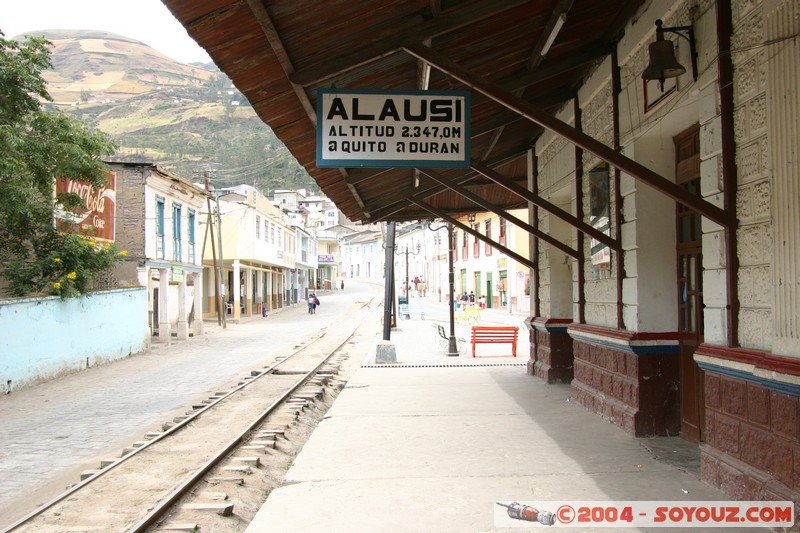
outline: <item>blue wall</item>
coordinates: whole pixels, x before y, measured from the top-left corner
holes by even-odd
[[[77,298],[62,299],[55,297],[0,300],[0,391],[9,392],[7,381],[11,380],[11,390],[52,379],[60,375],[81,370],[96,364],[122,358],[145,350],[149,347],[148,310],[147,292],[143,287],[96,292]]]

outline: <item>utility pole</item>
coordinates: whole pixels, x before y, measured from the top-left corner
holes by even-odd
[[[432,227],[432,222],[428,222],[428,228],[432,231],[437,231],[441,229],[446,229],[448,236],[448,274],[449,296],[448,308],[449,310],[449,323],[450,329],[448,343],[448,356],[459,356],[457,341],[455,334],[454,305],[454,283],[455,279],[454,266],[454,249],[455,245],[453,237],[454,226],[450,222],[446,226]]]
[[[385,284],[384,307],[383,332],[383,341],[390,341],[394,301],[394,272],[395,228],[395,222],[388,222],[385,241]]]
[[[216,249],[214,239],[213,220],[212,216],[211,197],[211,191],[208,177],[206,172],[205,183],[206,191],[209,193],[207,197],[208,219],[207,217],[208,227],[210,231],[212,253],[212,257],[214,273],[215,297],[215,304],[218,322],[218,325],[221,325],[223,316],[221,294],[220,296],[219,274],[216,256]]]
[[[450,331],[448,352],[447,356],[459,356],[455,334],[454,307],[454,277],[454,254],[453,223],[447,223],[448,241],[448,265],[449,269],[448,276],[449,289],[450,293],[449,302],[449,321]]]
[[[408,246],[406,243],[405,248],[405,288],[407,303],[410,303],[409,276],[409,253]]]
[[[219,262],[218,266],[219,270],[219,275],[220,287],[224,283],[223,270],[222,236],[221,217],[219,199],[219,192],[215,190],[216,209],[216,213],[218,228],[217,232],[219,253]],[[222,313],[222,325],[223,329],[227,329],[226,317],[226,313]],[[238,305],[238,301],[234,301],[234,305]]]

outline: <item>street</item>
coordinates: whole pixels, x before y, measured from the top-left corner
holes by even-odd
[[[97,468],[101,460],[119,456],[122,449],[141,439],[146,432],[160,430],[162,424],[184,414],[192,403],[235,384],[243,377],[323,329],[334,327],[349,310],[375,297],[375,331],[379,332],[381,286],[348,280],[345,291],[318,292],[321,302],[315,315],[308,315],[304,301],[264,318],[259,316],[246,319],[223,330],[215,321],[206,323],[206,336],[165,346],[156,345],[149,351],[0,397],[0,418],[3,430],[0,434],[0,529],[23,516],[79,480],[81,471]]]

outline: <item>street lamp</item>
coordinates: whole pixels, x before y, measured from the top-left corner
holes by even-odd
[[[449,313],[449,323],[450,329],[447,356],[459,356],[455,332],[454,309],[454,264],[453,249],[454,245],[453,240],[453,224],[449,223],[443,226],[433,228],[432,222],[428,222],[428,228],[432,231],[437,231],[442,229],[446,229],[448,233],[448,267],[449,299],[448,305]]]
[[[405,250],[397,255],[405,254],[405,283],[406,299],[406,303],[408,303],[409,295],[409,254],[416,255],[420,252],[421,247],[421,243],[417,242],[415,247],[417,252],[410,252],[406,243]]]
[[[435,260],[433,263],[433,275],[431,278],[435,284],[431,287],[437,295],[439,303],[441,300],[441,288],[439,266],[439,261],[441,241],[441,236],[437,233],[433,238],[435,250],[434,255]]]

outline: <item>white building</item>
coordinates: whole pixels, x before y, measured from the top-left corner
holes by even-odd
[[[314,282],[318,265],[317,250],[318,246],[316,237],[311,234],[301,227],[292,222],[295,233],[295,268],[290,271],[290,275],[288,283],[289,289],[289,302],[293,304],[306,300],[309,290],[314,286]]]
[[[380,230],[367,229],[343,236],[340,240],[341,259],[340,277],[345,278],[382,281],[384,277],[384,261],[383,238]]]
[[[214,270],[219,271],[219,249],[222,253],[221,280],[217,277],[225,308],[226,317],[236,321],[242,316],[262,315],[283,308],[290,299],[290,288],[291,270],[296,268],[295,256],[296,250],[294,227],[282,210],[271,203],[267,197],[247,184],[213,192],[219,204],[219,218],[214,204],[214,236],[223,243],[213,249],[209,241],[205,248],[203,262],[207,278],[204,315],[212,318],[216,314],[214,278]],[[217,218],[221,219],[221,235],[217,234],[219,226],[216,222]]]
[[[174,331],[178,339],[188,339],[190,323],[195,336],[203,333],[203,323],[201,318],[203,277],[202,268],[200,220],[206,205],[206,192],[183,178],[153,164],[110,162],[110,169],[115,174],[117,206],[116,241],[127,253],[126,259],[115,267],[114,275],[120,286],[147,286],[149,298],[149,322],[152,334],[157,335],[160,342],[169,343]]]

